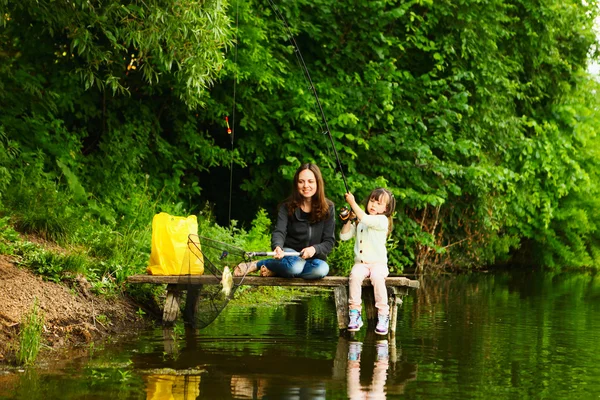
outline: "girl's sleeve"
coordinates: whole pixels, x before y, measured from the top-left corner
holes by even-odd
[[[351,223],[350,229],[348,232],[344,233],[340,232],[340,240],[345,241],[349,240],[355,236],[356,232],[356,225],[353,223]]]
[[[329,217],[325,220],[323,229],[322,240],[320,244],[314,245],[317,254],[321,254],[326,256],[332,251],[335,244],[335,208],[332,204],[329,208]]]
[[[277,247],[283,248],[287,234],[287,230],[288,218],[287,207],[283,203],[279,208],[278,213],[277,222],[271,238],[271,247],[273,251]]]
[[[366,214],[361,220],[361,222],[371,229],[383,231],[388,231],[388,218],[384,215],[372,215]]]

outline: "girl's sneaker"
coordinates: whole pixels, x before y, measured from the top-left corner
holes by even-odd
[[[349,312],[350,320],[348,326],[348,331],[350,332],[354,332],[359,331],[362,326],[363,326],[363,322],[361,317],[361,313],[357,310],[350,310]]]
[[[383,315],[379,314],[378,317],[378,321],[377,325],[375,329],[375,333],[381,335],[386,335],[388,334],[389,322],[389,315]]]

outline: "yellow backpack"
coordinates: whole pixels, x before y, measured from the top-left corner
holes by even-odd
[[[197,219],[195,215],[191,215],[187,217],[181,217],[173,216],[165,212],[161,212],[153,217],[152,228],[152,243],[150,261],[147,269],[147,273],[153,275],[201,275],[204,271],[204,264],[197,235],[198,227]]]

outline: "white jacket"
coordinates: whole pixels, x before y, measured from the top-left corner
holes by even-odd
[[[387,264],[387,253],[386,246],[388,227],[388,218],[384,215],[367,215],[356,225],[352,224],[349,232],[344,233],[340,233],[340,239],[344,241],[356,236],[356,240],[354,248],[355,258],[355,263],[382,263]]]

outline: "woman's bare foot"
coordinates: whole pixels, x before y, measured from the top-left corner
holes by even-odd
[[[257,261],[253,261],[248,263],[246,262],[241,263],[236,266],[233,272],[234,277],[235,276],[243,276],[250,273],[254,272],[258,270]]]
[[[265,266],[261,266],[260,271],[260,276],[264,277],[268,277],[275,276],[275,273],[270,270]]]

